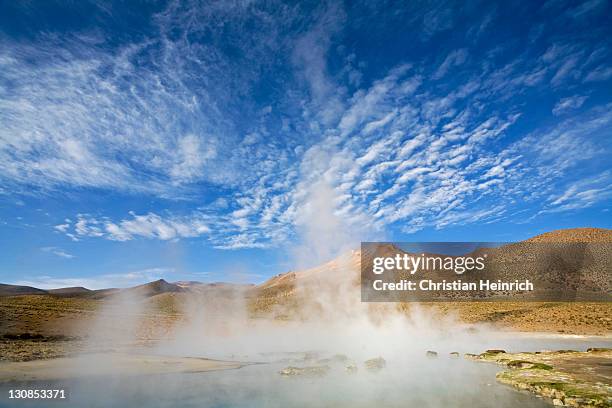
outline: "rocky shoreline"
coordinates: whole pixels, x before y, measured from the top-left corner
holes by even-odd
[[[504,366],[508,369],[496,374],[496,378],[498,382],[511,386],[520,390],[528,391],[547,399],[555,406],[578,407],[612,407],[612,349],[604,348],[590,348],[585,351],[565,350],[522,353],[507,353],[503,350],[490,350],[478,355],[466,354],[466,358],[484,362],[493,362]]]

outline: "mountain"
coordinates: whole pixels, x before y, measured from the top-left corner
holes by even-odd
[[[5,284],[0,284],[0,296],[6,296],[29,295],[41,295],[49,293],[44,290],[32,287],[26,286],[13,285]]]
[[[217,282],[207,283],[196,281],[177,281],[171,283],[185,289],[192,291],[199,291],[209,289],[246,289],[250,288],[254,286],[254,284],[248,283]]]
[[[526,240],[528,242],[550,242],[569,243],[573,242],[580,243],[591,243],[595,242],[608,243],[612,243],[612,229],[588,228],[575,228],[573,229],[565,229],[557,230],[541,234]]]
[[[49,295],[57,297],[74,298],[103,299],[121,293],[132,293],[141,297],[150,297],[167,293],[186,293],[188,292],[197,293],[222,290],[243,291],[253,288],[255,284],[223,283],[225,282],[205,283],[194,281],[181,281],[170,283],[162,279],[134,287],[123,289],[112,288],[92,290],[82,287],[72,287],[44,290],[32,287],[4,284],[0,284],[0,296],[39,295]]]
[[[511,281],[537,278],[546,284],[542,288],[550,291],[549,295],[554,298],[560,294],[554,291],[559,288],[570,289],[567,301],[579,298],[594,300],[608,300],[612,289],[611,275],[612,245],[612,229],[576,228],[553,231],[533,237],[525,241],[509,244],[496,248],[479,249],[468,255],[478,256],[485,252],[494,260],[492,267],[487,269],[487,278],[493,280]],[[289,308],[298,309],[300,304],[310,298],[330,300],[334,295],[340,297],[343,291],[350,290],[359,291],[361,272],[361,251],[357,250],[317,267],[299,271],[292,271],[275,276],[254,288],[250,296],[252,309],[258,312],[263,312],[275,309]],[[375,254],[371,253],[364,254],[363,261],[371,265],[374,256],[391,256],[402,251],[391,244],[385,244],[378,247]],[[431,278],[434,282],[457,279],[458,275],[451,271],[434,271],[437,273],[428,273],[427,278]],[[568,271],[576,271],[572,279],[568,278]],[[462,279],[467,278],[467,273],[458,277]],[[605,299],[600,298],[605,293],[609,294]]]
[[[487,269],[492,278],[507,281],[530,279],[537,282],[536,291],[546,292],[554,300],[609,300],[612,292],[612,229],[577,228],[552,231],[520,242],[509,244],[488,251],[491,258],[492,267]]]
[[[148,283],[130,288],[121,290],[120,293],[131,293],[140,296],[145,297],[149,297],[165,293],[178,293],[187,291],[187,289],[175,284],[169,283],[163,279],[159,279],[159,280]]]
[[[166,293],[208,293],[214,291],[221,293],[245,293],[255,310],[267,310],[278,305],[297,304],[310,298],[333,297],[347,290],[358,290],[361,277],[360,271],[362,258],[360,250],[354,250],[319,266],[299,271],[291,271],[277,275],[258,285],[223,283],[203,283],[195,281],[181,281],[170,283],[162,279],[127,289],[111,289],[91,290],[81,287],[76,287],[47,290],[24,286],[0,284],[0,296],[39,295],[50,295],[58,297],[80,297],[94,299],[102,299],[118,293],[133,293],[143,297],[150,297]],[[605,292],[611,293],[610,270],[612,255],[612,229],[576,228],[551,231],[520,242],[509,244],[496,248],[487,248],[486,252],[495,257],[494,279],[511,280],[540,276],[552,284],[562,282],[570,284],[562,272],[570,268],[581,268],[579,289],[586,293]],[[376,256],[390,256],[399,250],[391,244],[384,244],[377,249]],[[434,280],[449,279],[457,276],[447,271],[439,274]],[[573,252],[569,259],[564,247],[560,244],[582,244],[571,247]],[[374,253],[366,253],[362,259],[371,264]],[[544,263],[536,264],[532,261],[536,254],[544,259]],[[480,249],[471,254],[477,256],[486,250]],[[551,261],[551,250],[557,258]],[[550,265],[556,266],[552,271]]]
[[[106,298],[107,297],[118,293],[122,290],[121,289],[115,288],[106,288],[108,289],[103,289],[91,290],[91,292],[86,296],[89,298],[97,300]]]
[[[95,291],[82,287],[65,287],[67,288],[52,289],[47,291],[48,293],[56,296],[67,297],[86,297],[92,294]]]
[[[176,285],[182,288],[190,288],[199,286],[203,284],[202,282],[196,281],[175,281],[177,282],[172,282],[172,284]]]

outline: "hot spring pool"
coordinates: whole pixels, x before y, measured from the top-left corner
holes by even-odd
[[[2,384],[1,389],[0,407],[184,407],[374,407],[414,407],[497,408],[512,407],[543,408],[551,405],[530,394],[522,393],[496,382],[494,374],[503,368],[492,364],[480,363],[450,356],[442,351],[437,359],[427,359],[423,353],[405,360],[387,358],[387,367],[373,374],[364,368],[363,361],[355,360],[358,364],[358,372],[352,375],[346,371],[345,364],[330,363],[331,370],[324,377],[285,377],[278,374],[281,369],[293,364],[279,361],[283,353],[277,353],[266,362],[231,370],[186,374],[153,375],[140,377],[115,376],[109,377],[93,377],[65,382]],[[41,401],[8,400],[8,389],[66,389],[67,400]],[[521,342],[522,349],[526,351],[547,348],[572,348],[583,349],[588,346],[609,346],[609,342],[544,340],[532,340],[530,348]],[[512,351],[512,344],[501,344]]]

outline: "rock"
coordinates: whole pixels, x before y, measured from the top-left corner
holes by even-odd
[[[601,375],[605,375],[606,365],[612,356],[612,352],[608,351],[596,352],[583,352],[563,350],[559,352],[524,353],[502,354],[503,359],[496,357],[486,358],[482,360],[500,363],[502,359],[511,370],[496,373],[496,377],[499,382],[513,386],[520,390],[526,390],[549,400],[556,406],[561,406],[579,408],[612,407],[612,391],[606,383],[596,381]]]
[[[329,371],[330,367],[325,365],[323,366],[294,367],[290,366],[285,368],[278,373],[283,376],[301,376],[318,377],[326,375]]]
[[[377,357],[377,358],[370,359],[365,361],[364,364],[366,368],[367,369],[371,371],[378,371],[385,367],[386,365],[386,361],[385,359],[381,357]]]
[[[587,348],[587,350],[586,351],[590,353],[597,352],[604,352],[611,351],[612,349],[608,348],[600,348],[594,347],[596,348]]]
[[[512,360],[507,363],[508,368],[525,369],[532,369],[551,370],[554,368],[547,364],[534,362],[523,360]]]
[[[438,353],[434,351],[427,351],[426,354],[427,357],[432,358],[436,358],[438,357]]]
[[[572,398],[566,398],[564,401],[565,405],[571,407],[580,407],[581,405],[580,406],[581,401],[578,400],[580,399]]]
[[[353,364],[350,364],[346,366],[346,372],[350,374],[353,374],[357,372],[358,370],[358,369],[357,365]]]
[[[451,358],[459,358],[460,355],[459,352],[451,352],[450,355]]]
[[[467,353],[463,356],[467,359],[478,359],[479,357],[478,355],[470,353]]]
[[[506,354],[505,350],[497,349],[489,349],[479,355],[479,359],[487,360],[492,361],[497,361],[501,358]]]

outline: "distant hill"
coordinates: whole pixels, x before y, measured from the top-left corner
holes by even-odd
[[[139,296],[145,297],[149,297],[164,293],[178,293],[187,291],[187,289],[175,284],[169,283],[163,279],[159,279],[159,280],[148,283],[134,287],[126,289],[121,290],[121,293],[132,293]]]
[[[80,297],[92,295],[93,291],[83,287],[67,287],[65,288],[53,289],[46,291],[50,294],[58,296],[67,297]]]
[[[122,289],[114,288],[107,288],[109,289],[105,289],[91,290],[89,294],[86,295],[87,298],[99,300],[115,294],[120,292],[121,290]]]
[[[121,293],[132,293],[141,297],[150,297],[162,294],[171,293],[204,292],[212,290],[225,290],[240,291],[247,290],[254,287],[254,284],[229,283],[222,282],[206,283],[195,281],[181,281],[170,283],[160,278],[159,280],[133,287],[123,289],[113,288],[93,290],[82,287],[70,287],[45,290],[27,286],[23,286],[4,284],[0,284],[0,296],[39,295],[49,295],[57,297],[66,297],[96,299],[103,299],[107,297]]]
[[[49,293],[44,290],[28,286],[24,286],[4,284],[0,284],[0,296],[6,296],[29,295],[41,295]]]
[[[317,298],[323,290],[333,293],[350,288],[358,288],[360,283],[361,250],[354,250],[322,265],[301,271],[292,271],[277,275],[258,285],[225,283],[205,283],[194,281],[181,281],[170,283],[162,279],[127,289],[111,289],[91,290],[81,287],[75,287],[46,290],[25,286],[0,284],[0,296],[39,295],[49,295],[59,297],[73,297],[95,299],[102,299],[118,293],[132,293],[147,298],[162,294],[193,293],[207,293],[212,290],[221,293],[245,293],[254,304],[255,309],[268,309],[277,305],[299,302],[314,294]],[[517,243],[508,244],[501,247],[487,250],[498,258],[500,266],[496,271],[496,279],[516,278],[515,270],[524,268],[523,274],[527,277],[535,273],[530,266],[525,264],[527,244],[542,243],[585,243],[585,257],[580,262],[585,262],[586,268],[581,285],[590,291],[610,290],[612,283],[607,280],[606,268],[612,257],[605,246],[599,247],[597,243],[612,243],[612,229],[576,228],[548,232]],[[381,249],[384,252],[392,253],[398,249],[390,245]],[[549,280],[564,279],[558,272],[550,274]],[[364,259],[370,263],[372,254],[366,254]],[[440,274],[439,278],[450,278],[452,275]],[[537,273],[550,273],[538,269]]]
[[[33,287],[5,284],[0,284],[0,296],[10,296],[33,295],[48,295],[56,297],[73,298],[82,298],[101,299],[119,291],[119,289],[108,289],[92,290],[82,287],[69,287],[45,290]]]
[[[189,288],[198,286],[203,284],[202,282],[196,281],[177,281],[171,283],[173,284],[183,288]]]

